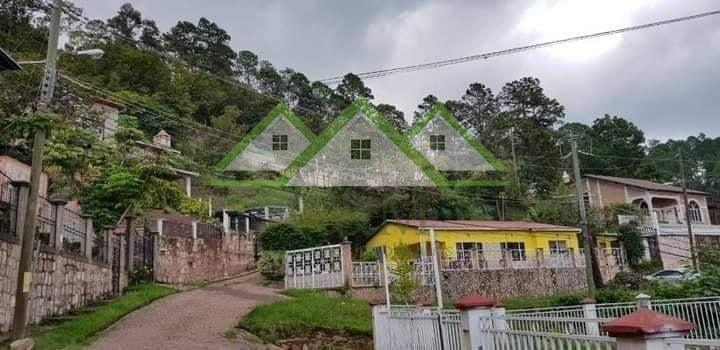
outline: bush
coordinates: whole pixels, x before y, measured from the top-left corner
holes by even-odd
[[[646,280],[643,279],[644,275],[633,271],[621,271],[616,274],[613,280],[608,283],[608,287],[624,288],[635,289],[639,289],[647,284]]]
[[[636,224],[625,224],[618,226],[617,231],[619,235],[618,239],[623,245],[630,265],[633,266],[640,262],[644,254],[645,249],[642,240],[640,231]]]
[[[128,272],[128,281],[131,286],[137,285],[149,282],[153,282],[154,276],[153,269],[144,265],[139,266],[135,266],[132,270]]]
[[[258,269],[262,276],[269,280],[276,281],[281,280],[285,277],[285,272],[284,253],[275,251],[263,251],[257,263]]]
[[[650,260],[648,261],[643,261],[639,262],[631,267],[632,271],[638,274],[643,276],[651,274],[663,269],[662,261],[656,260]]]
[[[392,291],[393,295],[397,297],[399,302],[403,304],[408,304],[412,303],[414,298],[417,287],[417,282],[414,275],[415,269],[411,262],[414,259],[415,255],[408,245],[403,245],[394,247],[394,252],[391,258],[390,258],[394,266],[391,273],[397,278],[390,284],[390,290]]]
[[[360,259],[361,261],[370,262],[382,260],[374,250],[365,250],[361,256],[360,255]]]
[[[286,223],[278,223],[270,226],[258,236],[258,242],[263,250],[274,251],[281,251],[306,248],[314,245],[313,240],[308,236],[304,234],[294,225]]]
[[[636,296],[639,292],[624,288],[613,287],[610,287],[597,290],[595,294],[595,299],[597,303],[612,303],[634,301]]]

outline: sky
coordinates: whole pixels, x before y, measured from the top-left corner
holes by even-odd
[[[237,50],[251,50],[280,69],[290,67],[314,80],[342,75],[481,53],[720,9],[720,2],[711,0],[569,0],[543,1],[503,0],[452,0],[448,1],[402,0],[366,0],[360,1],[328,0],[281,1],[271,0],[129,0],[146,18],[155,19],[163,32],[181,20],[196,22],[202,16],[216,22],[232,36],[232,47]],[[481,82],[497,93],[505,83],[527,76],[538,77],[548,96],[555,98],[566,107],[566,121],[589,123],[606,114],[624,117],[643,129],[648,139],[682,138],[703,133],[711,137],[720,137],[720,15],[645,30],[447,67],[366,80],[377,102],[396,105],[409,119],[424,96],[432,93],[443,100],[460,98],[470,83]],[[73,0],[91,18],[109,19],[127,0]]]

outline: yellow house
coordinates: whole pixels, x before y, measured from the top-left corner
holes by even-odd
[[[431,256],[429,230],[434,229],[439,255],[444,259],[455,260],[474,259],[479,255],[487,259],[492,256],[509,258],[514,261],[527,261],[539,256],[579,255],[578,228],[530,222],[514,221],[478,221],[456,220],[443,221],[433,220],[387,220],[376,232],[367,243],[367,248],[378,251],[383,248],[390,258],[394,252],[394,247],[408,245],[417,256]]]

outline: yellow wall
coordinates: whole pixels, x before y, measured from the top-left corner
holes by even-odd
[[[445,255],[452,257],[456,256],[456,242],[481,242],[486,250],[490,246],[498,246],[502,242],[524,242],[526,252],[534,252],[538,248],[542,248],[546,254],[549,250],[549,241],[557,240],[566,241],[567,247],[578,250],[577,234],[573,232],[550,232],[528,231],[481,231],[435,230],[436,238]],[[411,245],[429,241],[429,235],[427,231],[418,232],[416,228],[393,223],[388,223],[370,239],[367,245],[368,249],[385,246],[390,257],[393,253],[393,247],[401,245]]]

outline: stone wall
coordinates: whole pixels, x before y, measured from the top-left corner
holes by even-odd
[[[467,271],[445,271],[441,273],[443,295],[449,300],[455,300],[471,294],[479,294],[499,299],[516,297],[539,296],[563,292],[570,292],[586,289],[586,280],[584,268],[542,268],[540,269],[522,269]],[[420,288],[420,297],[432,300],[435,292],[433,286],[425,286]]]
[[[245,235],[234,234],[224,235],[222,239],[214,238],[197,238],[178,236],[170,234],[166,234],[158,238],[158,246],[156,247],[155,276],[156,281],[173,284],[194,283],[220,278],[237,274],[247,271],[255,267],[254,240]]]
[[[32,278],[29,323],[36,324],[49,317],[64,314],[70,311],[84,306],[92,302],[112,295],[112,274],[110,266],[89,261],[83,258],[50,251],[35,251],[33,259],[33,274]],[[20,246],[16,243],[0,240],[0,332],[5,332],[9,330],[13,319],[17,278],[20,254]]]

